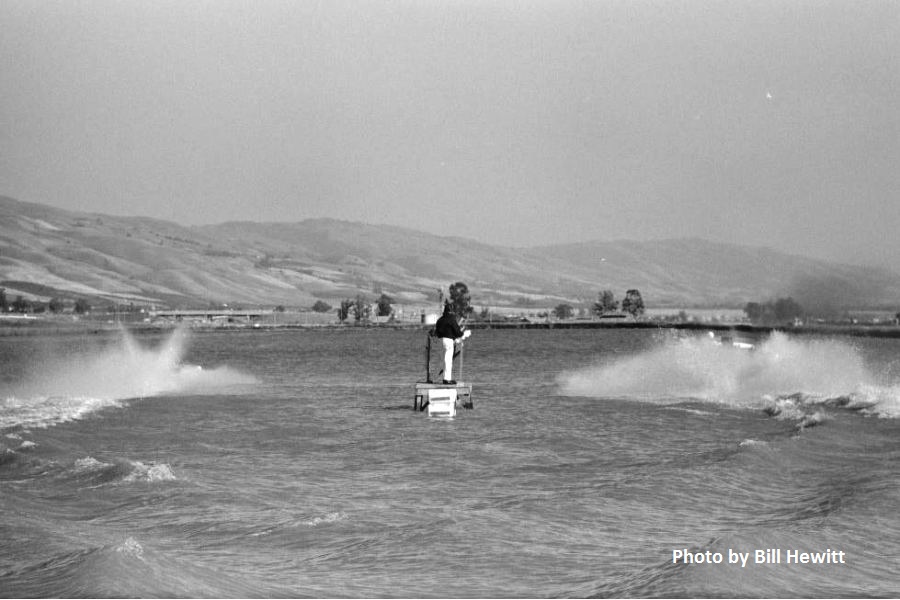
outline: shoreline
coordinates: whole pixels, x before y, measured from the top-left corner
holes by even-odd
[[[470,323],[465,326],[473,330],[496,329],[506,330],[595,329],[667,329],[694,331],[732,332],[753,335],[767,335],[776,331],[789,334],[859,337],[900,338],[900,325],[849,325],[831,324],[776,326],[767,326],[742,323],[732,324],[687,322],[677,323],[644,321],[624,322],[574,321],[556,321],[552,322]],[[133,334],[149,334],[170,332],[180,326],[174,323],[150,324],[145,323],[69,322],[59,322],[30,319],[26,321],[0,321],[0,337],[20,337],[66,335],[103,335],[124,329]],[[183,326],[192,331],[207,332],[254,332],[284,330],[339,330],[348,331],[375,330],[428,330],[431,326],[418,323],[350,324],[277,324],[247,323],[222,325],[191,323]]]

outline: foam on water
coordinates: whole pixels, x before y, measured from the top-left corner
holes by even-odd
[[[77,459],[72,467],[75,473],[79,474],[88,473],[113,466],[111,464],[102,462],[92,457],[86,457],[81,459]]]
[[[132,537],[127,537],[123,543],[115,547],[115,551],[129,556],[143,560],[143,555],[144,551],[143,548],[137,540]]]
[[[125,459],[117,459],[112,462],[105,462],[89,456],[75,460],[70,470],[65,473],[65,477],[72,477],[89,488],[94,488],[112,484],[141,482],[150,483],[178,480],[176,476],[169,465],[164,463],[152,463],[146,464],[140,461],[133,461]]]
[[[170,466],[164,463],[148,465],[138,461],[131,462],[132,470],[123,480],[127,482],[142,481],[150,482],[165,481],[173,481],[177,479]]]
[[[313,519],[305,522],[305,524],[311,527],[315,527],[322,524],[332,523],[344,520],[348,518],[346,514],[342,512],[333,512],[321,517],[316,517]]]
[[[117,399],[108,399],[80,396],[59,396],[27,395],[22,397],[16,396],[11,396],[5,399],[0,406],[0,428],[18,426],[44,428],[64,422],[79,419],[87,414],[104,408],[121,406],[122,402]]]
[[[755,439],[751,438],[743,439],[739,444],[739,446],[744,447],[764,447],[768,446],[768,442]]]
[[[124,406],[124,400],[179,393],[202,394],[224,392],[231,386],[255,383],[255,378],[226,367],[210,368],[182,363],[187,343],[187,330],[177,329],[157,348],[142,347],[128,331],[122,330],[118,342],[109,347],[68,356],[52,356],[35,365],[29,377],[0,396],[0,428],[21,427],[45,427],[80,418],[104,408]]]
[[[860,353],[849,343],[831,339],[798,339],[775,333],[752,351],[714,344],[706,337],[669,337],[648,351],[586,368],[562,373],[558,379],[562,394],[603,398],[625,398],[664,403],[693,399],[708,401],[738,408],[776,408],[777,414],[797,407],[821,404],[868,411],[881,416],[900,417],[900,384],[884,381],[869,369]]]

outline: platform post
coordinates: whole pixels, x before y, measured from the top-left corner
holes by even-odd
[[[431,370],[430,371],[431,361],[431,355],[432,337],[429,332],[426,339],[426,383],[432,383]]]

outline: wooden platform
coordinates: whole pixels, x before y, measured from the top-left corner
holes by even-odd
[[[439,383],[416,382],[413,410],[424,411],[427,407],[427,390],[432,389],[456,389],[457,393],[457,407],[469,409],[475,408],[472,401],[472,385],[464,382],[459,382],[447,385]]]

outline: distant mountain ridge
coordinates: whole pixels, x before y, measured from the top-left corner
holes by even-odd
[[[648,306],[742,307],[746,302],[791,295],[801,302],[829,302],[861,308],[897,306],[900,301],[900,274],[881,269],[853,267],[757,248],[692,239],[653,241],[590,242],[527,248],[494,246],[462,238],[437,236],[401,227],[315,218],[295,223],[228,222],[216,225],[186,227],[159,219],[114,216],[71,211],[0,197],[0,284],[9,295],[21,294],[42,299],[57,296],[187,307],[221,303],[243,303],[308,307],[320,298],[332,304],[361,293],[373,299],[382,291],[405,303],[423,303],[456,280],[468,283],[475,305],[551,304],[593,302],[601,289],[612,289],[620,299],[628,288],[640,290]]]

